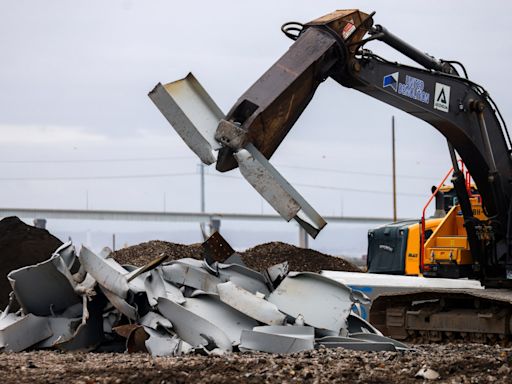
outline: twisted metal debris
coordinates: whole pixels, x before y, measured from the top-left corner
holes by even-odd
[[[43,349],[54,348],[62,350],[145,351],[155,356],[167,356],[187,353],[218,354],[242,351],[259,351],[275,353],[292,353],[317,348],[322,345],[329,348],[340,347],[357,350],[405,350],[407,346],[386,337],[356,314],[357,306],[369,299],[345,285],[315,273],[303,272],[288,272],[287,263],[279,264],[261,273],[241,265],[239,257],[232,253],[198,260],[187,258],[165,263],[165,256],[160,257],[143,267],[121,265],[112,258],[108,248],[97,254],[83,246],[77,256],[74,247],[70,241],[60,247],[44,262],[12,271],[8,276],[13,290],[9,306],[0,314],[0,346],[1,350],[17,352],[29,349]],[[13,313],[16,300],[20,309]]]

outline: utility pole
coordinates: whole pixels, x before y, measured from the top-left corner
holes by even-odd
[[[395,118],[393,114],[392,119],[392,177],[393,199],[393,221],[396,222],[397,220],[397,212],[396,189],[396,165],[395,142]]]

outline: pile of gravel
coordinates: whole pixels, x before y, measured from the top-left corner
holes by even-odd
[[[305,271],[318,272],[321,270],[335,270],[342,271],[361,272],[361,270],[341,257],[330,256],[314,250],[301,248],[296,246],[280,242],[272,242],[259,245],[244,252],[240,252],[243,262],[250,268],[261,271],[273,265],[286,261],[289,263],[289,270],[294,271]],[[143,266],[163,253],[168,256],[169,261],[187,257],[191,258],[200,259],[204,258],[203,250],[200,244],[185,245],[161,241],[150,241],[119,250],[114,253],[114,257],[120,264],[129,264],[137,266]]]

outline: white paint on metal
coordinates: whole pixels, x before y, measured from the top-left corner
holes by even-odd
[[[227,282],[218,285],[217,287],[219,295],[221,301],[252,318],[262,323],[270,325],[279,325],[284,324],[287,316],[280,312],[276,306],[262,298],[257,296],[246,290],[237,286],[232,282]]]
[[[182,339],[194,347],[205,346],[208,342],[208,338],[212,339],[218,348],[227,351],[232,351],[232,344],[229,338],[222,330],[206,319],[197,315],[180,305],[165,298],[158,298],[158,311],[172,322],[174,330],[178,335]]]
[[[347,330],[349,334],[354,333],[369,333],[383,336],[380,331],[367,321],[353,312],[349,314],[347,321],[348,327],[347,325]]]
[[[0,321],[0,348],[5,351],[15,352],[19,352],[51,336],[52,336],[52,331],[48,323],[48,319],[45,317],[40,317],[30,314],[21,317],[11,314],[9,314]]]
[[[144,327],[145,332],[150,336],[145,342],[145,346],[149,353],[153,356],[174,356],[178,353],[180,345],[180,341],[177,337],[172,337],[168,334],[156,331],[156,330],[149,327]]]
[[[309,339],[314,340],[315,334],[314,327],[308,326],[284,325],[268,325],[266,326],[258,326],[253,328],[253,331],[258,332],[267,333],[276,335],[296,337],[297,338]]]
[[[357,287],[389,287],[412,288],[448,288],[471,289],[484,289],[478,280],[460,279],[434,278],[428,278],[416,276],[407,276],[367,273],[347,272],[323,270],[321,274],[329,278],[357,289]]]
[[[138,320],[138,314],[137,309],[121,297],[104,287],[100,285],[100,289],[107,298],[112,305],[120,312],[132,320]]]
[[[219,279],[223,281],[230,281],[239,287],[255,294],[260,293],[266,296],[270,293],[265,277],[260,273],[252,269],[236,264],[222,264],[218,263],[218,269]]]
[[[347,328],[347,318],[354,303],[351,293],[352,290],[347,286],[325,277],[314,273],[304,272],[299,273],[295,272],[291,272],[269,296],[267,300],[273,303],[283,312],[293,317],[303,316],[305,324],[319,328],[326,329],[338,332],[343,328]]]
[[[326,224],[324,220],[256,148],[255,146],[249,143],[246,148],[241,150],[234,154],[239,166],[240,171],[243,176],[256,190],[287,222],[293,218],[314,238]]]
[[[126,299],[129,289],[128,283],[125,276],[128,272],[113,259],[105,259],[97,255],[84,246],[81,247],[79,258],[81,264],[88,273],[92,275],[99,285],[123,299]]]
[[[165,280],[176,285],[181,286],[183,285],[207,292],[217,293],[217,284],[221,283],[222,281],[201,268],[186,264],[185,264],[178,261],[162,266],[162,275]]]
[[[152,307],[156,307],[157,303],[158,297],[164,297],[176,302],[180,304],[186,301],[181,291],[175,286],[166,282],[163,278],[161,269],[156,269],[151,271],[144,281],[145,290],[149,303]]]
[[[201,294],[189,299],[188,297],[183,306],[188,310],[197,315],[209,321],[223,331],[229,338],[233,345],[239,345],[242,330],[247,329],[251,329],[258,325],[257,321],[219,300],[219,296],[206,294]]]
[[[217,160],[211,150],[218,150],[220,147],[220,143],[216,141],[214,137],[219,121],[225,117],[220,109],[193,75],[191,72],[185,78],[163,85],[159,82],[149,94],[150,98],[180,136],[194,153],[206,164],[212,164]]]
[[[161,315],[150,310],[147,314],[140,319],[140,324],[146,327],[148,327],[154,330],[158,330],[160,328],[164,328],[168,330],[172,329],[172,323],[168,319]]]
[[[251,330],[243,330],[241,339],[240,350],[245,351],[249,350],[273,353],[279,353],[283,354],[288,353],[295,353],[313,349],[314,345],[314,340],[309,338],[295,337],[253,331]]]
[[[30,313],[39,316],[48,316],[54,314],[58,314],[74,304],[81,302],[81,298],[75,292],[70,280],[57,269],[54,261],[60,261],[60,255],[54,254],[51,258],[43,262],[11,271],[7,276],[18,302],[26,313]]]

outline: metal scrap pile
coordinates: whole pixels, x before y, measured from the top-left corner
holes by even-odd
[[[192,352],[218,354],[235,351],[260,351],[278,353],[289,353],[312,349],[321,345],[328,347],[342,347],[359,350],[400,350],[406,346],[383,336],[373,327],[352,311],[359,304],[368,299],[359,292],[318,274],[307,272],[288,272],[286,263],[274,266],[261,273],[245,267],[236,253],[221,262],[208,258],[201,260],[186,258],[164,263],[164,256],[143,267],[122,266],[113,259],[109,250],[97,255],[83,246],[77,256],[71,242],[59,247],[47,261],[13,271],[8,275],[12,288],[11,305],[15,299],[22,309],[11,314],[8,307],[0,316],[0,347],[8,351],[20,351],[30,348],[57,348],[63,350],[147,351],[156,356],[175,355]]]

